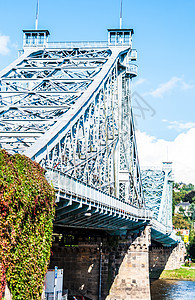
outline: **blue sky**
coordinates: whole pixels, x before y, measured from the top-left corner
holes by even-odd
[[[195,137],[195,78],[194,74],[195,58],[195,41],[194,37],[195,27],[194,15],[195,11],[195,0],[177,0],[167,1],[139,0],[135,1],[123,0],[123,28],[134,28],[133,46],[138,52],[138,77],[134,80],[133,88],[144,100],[156,113],[152,116],[150,109],[144,117],[137,118],[137,127],[139,131],[138,142],[141,163],[158,163],[168,155],[166,149],[170,148],[170,158],[175,166],[181,167],[187,160],[186,177],[182,177],[183,166],[179,174],[176,167],[176,180],[195,181],[195,164],[194,155],[195,147],[194,143]],[[115,28],[119,27],[120,0],[74,0],[70,1],[64,0],[39,0],[39,29],[49,29],[51,34],[50,41],[99,40],[107,40],[107,28]],[[17,49],[22,49],[22,29],[34,29],[35,23],[36,0],[12,0],[8,1],[1,1],[0,6],[0,70],[17,58]],[[151,145],[163,151],[158,159],[151,158]],[[174,162],[176,151],[180,153],[176,163]],[[147,155],[146,146],[147,142],[149,151]],[[142,145],[143,139],[146,144]],[[146,136],[149,138],[146,143]],[[145,149],[143,154],[142,147]],[[164,146],[162,150],[162,141]]]

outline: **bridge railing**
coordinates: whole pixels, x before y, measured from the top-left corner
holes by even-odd
[[[127,47],[127,45],[125,44],[118,44],[114,45],[110,44],[109,45],[107,41],[79,41],[71,42],[73,41],[63,42],[49,42],[42,44],[38,43],[32,43],[29,39],[29,44],[25,44],[24,47],[25,49],[30,48],[36,48],[59,49],[63,49],[86,48],[109,48],[113,46],[116,47]],[[23,50],[19,50],[19,54],[23,53],[25,51]]]
[[[49,42],[46,44],[46,48],[58,49],[59,48],[61,49],[72,48],[70,49],[75,48],[108,48],[108,43],[105,41],[77,41],[75,42]]]
[[[148,220],[152,218],[152,214],[149,210],[142,208],[137,208],[129,204],[124,202],[117,198],[101,191],[78,180],[68,175],[56,170],[51,169],[47,169],[46,177],[53,185],[57,192],[62,191],[67,192],[76,196],[82,199],[86,199],[92,203],[93,201],[94,206],[98,207],[99,206],[103,206],[108,209],[115,212],[120,214],[122,217],[129,216],[135,217],[139,219],[143,219]]]

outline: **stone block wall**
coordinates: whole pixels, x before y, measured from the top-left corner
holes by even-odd
[[[79,238],[72,243],[68,244],[64,242],[54,241],[52,249],[53,254],[51,258],[50,267],[54,269],[55,265],[64,270],[64,288],[75,294],[80,294],[94,300],[98,300],[101,292],[101,299],[133,299],[150,299],[149,279],[148,250],[150,239],[150,231],[148,228],[141,232],[135,235],[130,232],[126,236],[118,237],[113,237],[105,233],[99,232],[78,232]],[[110,289],[110,295],[108,295]]]
[[[101,299],[105,299],[108,293],[109,288],[115,274],[116,270],[113,266],[118,252],[111,251],[118,248],[119,244],[116,238],[109,238],[107,233],[101,231],[79,230],[64,229],[64,231],[61,230],[59,235],[64,235],[59,242],[57,237],[53,244],[52,248],[53,256],[52,254],[49,268],[53,269],[56,265],[64,270],[63,281],[63,288],[68,290],[73,294],[80,294],[94,300],[98,299],[100,292],[101,294]],[[120,263],[120,256],[123,254],[119,253],[116,265]]]
[[[51,269],[57,266],[64,270],[63,275],[64,280],[63,285],[64,289],[68,289],[70,291],[75,294],[80,294],[86,295],[92,299],[97,299],[98,292],[99,278],[100,258],[99,245],[97,244],[90,245],[80,244],[76,247],[66,246],[65,247],[55,244],[52,249],[53,253],[51,260],[50,267]],[[102,268],[104,273],[106,271],[104,264]]]
[[[141,234],[141,235],[136,238],[129,247],[127,252],[124,257],[123,261],[121,263],[118,274],[115,278],[110,290],[109,294],[105,300],[124,300],[133,299],[150,300],[149,270],[149,258],[148,254],[150,241],[150,228],[151,227],[147,226]]]
[[[185,244],[179,243],[177,246],[173,247],[152,246],[150,247],[149,256],[149,266],[150,272],[160,271],[167,270],[171,270],[180,268],[182,263],[184,262],[184,257],[186,254]]]

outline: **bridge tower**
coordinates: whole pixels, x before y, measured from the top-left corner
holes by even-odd
[[[164,162],[162,168],[154,168],[154,167],[143,169],[141,172],[142,180],[142,184],[145,202],[147,208],[153,211],[153,218],[154,222],[157,221],[163,226],[164,226],[168,235],[172,232],[172,187],[173,181],[172,166],[172,162]]]

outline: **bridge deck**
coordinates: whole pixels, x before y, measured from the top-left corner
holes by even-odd
[[[178,238],[172,232],[168,232],[165,226],[156,220],[152,218],[153,214],[150,210],[142,208],[137,208],[129,204],[124,202],[117,198],[105,193],[74,178],[59,171],[48,169],[46,175],[47,179],[53,185],[56,190],[57,207],[56,214],[55,225],[63,226],[89,228],[98,229],[102,229],[114,232],[115,231],[120,231],[128,230],[137,231],[147,224],[151,224],[152,236],[153,239],[167,246],[168,245],[176,244],[178,242]]]

